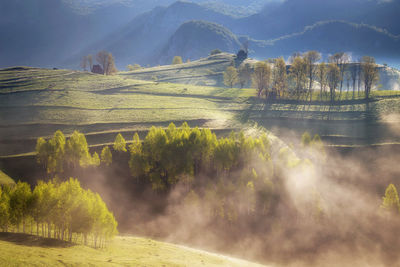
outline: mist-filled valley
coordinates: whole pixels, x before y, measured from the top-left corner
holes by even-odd
[[[276,0],[229,1],[119,0],[43,0],[23,1],[7,0],[0,3],[0,246],[0,266],[360,266],[399,266],[400,203],[398,189],[400,185],[400,106],[399,1],[358,0],[342,1]]]

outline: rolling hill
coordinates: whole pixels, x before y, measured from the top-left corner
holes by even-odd
[[[122,68],[129,64],[138,63],[142,65],[152,64],[159,65],[159,60],[158,56],[162,50],[167,45],[168,41],[181,25],[190,20],[201,20],[218,23],[225,26],[230,25],[234,19],[232,17],[218,13],[207,8],[193,3],[179,1],[167,7],[158,7],[149,12],[139,15],[121,29],[108,36],[101,41],[91,46],[80,55],[97,52],[100,48],[110,51],[115,56],[117,66]],[[77,58],[71,60],[76,62]]]
[[[347,51],[357,58],[367,54],[376,57],[379,63],[387,63],[397,66],[400,58],[397,47],[400,38],[396,35],[397,30],[379,22],[384,20],[383,14],[381,20],[371,20],[371,24],[366,23],[371,16],[367,16],[365,20],[359,18],[375,9],[382,13],[398,7],[387,4],[381,4],[372,1],[361,4],[360,0],[351,1],[332,1],[322,4],[318,1],[304,3],[300,1],[301,5],[295,1],[287,1],[281,4],[270,5],[263,11],[255,15],[244,18],[234,18],[193,3],[185,2],[177,2],[167,7],[157,8],[134,19],[122,30],[114,33],[84,52],[88,54],[105,47],[115,55],[117,64],[120,68],[134,63],[155,65],[169,63],[167,59],[179,54],[180,44],[174,42],[182,42],[184,29],[188,32],[188,27],[191,27],[190,45],[181,52],[187,55],[190,49],[190,60],[195,55],[199,58],[207,55],[206,47],[212,50],[212,45],[220,45],[226,47],[226,52],[231,52],[231,39],[236,39],[240,42],[250,40],[250,50],[251,56],[260,59],[268,57],[288,57],[295,51],[317,50],[323,52],[325,56],[340,51]],[[231,31],[229,40],[220,40],[215,44],[210,44],[210,40],[215,38],[215,31],[203,32],[204,27],[195,27],[195,24],[184,24],[193,20],[201,20],[205,22],[216,23],[225,28],[224,32]],[[346,12],[342,12],[346,5]]]
[[[142,238],[127,236],[117,236],[106,248],[100,249],[94,249],[89,247],[65,243],[61,241],[41,238],[22,234],[0,233],[0,265],[3,266],[149,266],[226,266],[255,266],[265,266],[256,263],[186,247]]]
[[[6,67],[20,65],[47,67],[54,67],[65,66],[64,62],[86,47],[118,29],[130,21],[140,10],[117,1],[106,4],[99,3],[93,8],[74,5],[65,0],[48,0],[16,1],[5,0],[0,2],[0,32],[3,40],[0,55],[0,67]],[[71,68],[78,68],[79,60],[70,65]]]
[[[371,103],[368,108],[363,102],[350,102],[339,105],[329,106],[316,103],[305,105],[290,103],[280,103],[269,105],[254,98],[256,90],[249,88],[221,88],[222,73],[235,57],[231,54],[222,53],[214,56],[184,64],[143,69],[131,72],[122,72],[112,76],[106,76],[70,70],[53,70],[23,67],[4,69],[0,70],[0,156],[18,155],[33,152],[37,137],[50,137],[58,128],[68,135],[77,129],[87,135],[89,145],[98,146],[112,142],[118,132],[123,133],[126,139],[130,140],[134,132],[144,133],[152,126],[167,126],[171,121],[178,125],[186,121],[192,126],[207,127],[221,133],[226,133],[232,130],[243,127],[243,123],[255,121],[277,134],[281,134],[280,128],[293,127],[300,135],[306,130],[322,131],[325,136],[339,135],[357,138],[354,143],[361,144],[371,142],[398,142],[395,132],[382,135],[382,129],[398,121],[382,124],[385,115],[391,112],[399,113],[396,95],[381,98],[377,95],[379,101]],[[382,72],[387,74],[388,82],[399,73],[394,69],[382,67]],[[368,133],[354,130],[356,123],[362,129],[370,124],[371,129]],[[371,117],[376,118],[372,125],[364,120]],[[344,140],[332,140],[333,144],[344,144]],[[247,60],[251,65],[256,61]],[[374,137],[367,140],[366,135]]]
[[[240,49],[241,45],[237,37],[230,32],[229,30],[222,26],[217,24],[203,21],[190,21],[182,24],[169,40],[166,46],[159,55],[159,62],[162,64],[169,64],[175,55],[180,55],[185,60],[195,60],[206,56],[214,49],[218,49],[225,52],[231,53],[235,53]]]

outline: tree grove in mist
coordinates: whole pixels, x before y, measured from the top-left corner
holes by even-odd
[[[71,178],[64,182],[60,182],[56,179],[48,182],[39,181],[37,185],[32,191],[30,186],[26,183],[20,182],[12,186],[4,186],[0,187],[0,227],[3,231],[7,231],[11,230],[19,232],[22,224],[22,232],[27,233],[27,227],[29,226],[30,233],[50,238],[50,237],[71,242],[81,238],[82,242],[87,245],[89,236],[93,241],[94,247],[105,245],[105,241],[117,234],[117,223],[113,215],[109,210],[99,195],[89,190],[82,189],[78,180]]]

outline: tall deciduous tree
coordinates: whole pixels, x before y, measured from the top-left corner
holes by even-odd
[[[306,70],[306,66],[305,62],[303,58],[299,56],[298,56],[293,59],[293,62],[289,70],[291,79],[293,80],[295,87],[295,91],[297,96],[300,97],[301,93],[303,90],[305,86],[307,73]]]
[[[108,166],[112,164],[112,154],[110,148],[107,146],[106,146],[102,149],[101,156],[101,161],[104,165]]]
[[[268,89],[270,85],[271,75],[271,68],[269,63],[265,62],[257,62],[253,73],[252,76],[253,88],[254,86],[257,90],[257,95],[260,99],[264,91],[267,98],[268,94]]]
[[[331,101],[332,103],[335,99],[335,92],[337,88],[341,78],[340,75],[340,71],[339,67],[335,64],[333,63],[331,63],[328,65],[327,76],[328,85],[330,89],[330,95]]]
[[[327,84],[327,67],[325,63],[326,62],[321,62],[323,63],[319,64],[317,72],[317,79],[320,84],[320,99],[322,102],[322,97],[326,90]]]
[[[110,75],[116,73],[117,71],[115,64],[114,58],[111,53],[108,53],[107,58],[107,64],[105,69],[104,70],[104,71],[106,75]]]
[[[385,192],[385,196],[383,198],[381,208],[385,209],[386,210],[394,212],[397,214],[400,212],[400,203],[398,193],[396,187],[392,184],[391,184],[386,188]]]
[[[10,196],[10,201],[11,220],[18,228],[22,222],[23,229],[24,234],[25,232],[25,225],[29,212],[29,200],[32,194],[30,186],[26,183],[18,182],[15,188],[12,192]]]
[[[183,62],[181,57],[179,56],[175,56],[172,61],[172,65],[182,64]]]
[[[377,66],[373,57],[365,56],[362,59],[361,63],[362,69],[362,75],[364,84],[365,94],[365,98],[369,100],[371,90],[374,85],[378,82],[379,78],[379,72]]]
[[[303,56],[305,66],[309,83],[309,88],[308,86],[310,97],[310,102],[312,99],[312,91],[314,79],[316,72],[317,68],[316,63],[321,59],[321,55],[319,52],[315,51],[307,51]]]
[[[358,70],[360,67],[360,63],[355,62],[352,66],[350,70],[350,74],[352,83],[353,97],[352,95],[353,100],[355,98],[355,94],[357,79],[361,78],[358,76],[359,72]]]
[[[241,64],[238,70],[238,76],[240,87],[242,88],[246,86],[248,86],[249,82],[251,79],[251,71],[252,73],[251,67],[249,63],[245,63],[247,64]]]
[[[273,83],[272,87],[273,89],[273,94],[276,96],[283,96],[287,90],[288,85],[287,82],[287,73],[286,64],[283,58],[282,57],[276,59],[274,64],[272,77]]]
[[[238,83],[238,73],[235,67],[233,66],[229,66],[223,74],[224,82],[225,85],[230,87],[231,88]]]
[[[96,55],[96,60],[101,66],[103,69],[105,75],[106,73],[106,69],[108,65],[108,52],[103,50],[101,51],[99,51]]]
[[[10,198],[6,191],[0,186],[0,228],[4,231],[8,231],[8,228],[10,220]]]
[[[96,61],[102,66],[104,73],[104,75],[109,75],[114,73],[118,71],[117,70],[115,66],[115,63],[114,58],[111,53],[108,52],[103,50],[103,51],[98,52],[96,56]]]
[[[122,152],[127,152],[126,145],[126,141],[123,136],[119,133],[116,137],[114,143],[113,148],[115,151]]]
[[[342,95],[342,91],[344,78],[344,73],[347,67],[347,65],[351,60],[350,55],[344,52],[339,52],[329,57],[329,59],[330,63],[334,63],[335,64],[339,67],[340,73],[340,96]]]
[[[88,162],[90,157],[88,145],[85,136],[81,133],[77,131],[74,131],[73,133],[67,141],[66,144],[66,162],[70,164],[71,166],[76,167],[82,165],[81,163],[86,163]]]

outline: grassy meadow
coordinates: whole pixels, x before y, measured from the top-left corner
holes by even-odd
[[[282,144],[281,139],[291,146],[306,131],[320,135],[326,146],[349,148],[374,145],[400,144],[398,132],[400,121],[400,91],[373,91],[371,101],[365,101],[362,94],[353,97],[353,92],[343,92],[335,103],[321,99],[318,91],[313,93],[311,102],[289,97],[284,100],[267,101],[256,98],[256,90],[252,88],[229,88],[220,86],[223,72],[231,63],[232,57],[224,54],[197,61],[178,65],[153,67],[107,76],[72,70],[54,70],[24,67],[9,68],[0,70],[0,169],[17,179],[24,179],[32,184],[36,182],[36,176],[43,175],[43,169],[34,174],[39,168],[34,153],[37,137],[49,138],[57,129],[69,136],[75,129],[86,135],[90,149],[99,153],[105,144],[112,145],[116,134],[121,133],[130,142],[135,131],[143,138],[151,126],[167,127],[172,121],[178,126],[185,121],[192,127],[206,127],[221,135],[227,135],[230,131],[246,128],[257,129],[256,125],[264,127],[271,133],[271,139]],[[128,236],[117,236],[106,248],[98,249],[21,234],[0,233],[0,266],[260,266],[256,264],[228,257],[143,238]],[[0,170],[0,185],[15,182]],[[101,176],[101,170],[90,174]],[[124,199],[123,194],[116,199]]]
[[[99,249],[95,249],[85,246],[75,245],[60,241],[22,234],[0,233],[0,266],[7,266],[11,267],[18,266],[144,266],[150,267],[167,266],[225,266],[229,267],[240,266],[263,266],[258,264],[207,252],[167,243],[155,241],[150,239],[130,236],[118,236],[105,248]]]
[[[249,88],[240,89],[200,85],[193,85],[193,81],[183,81],[182,76],[195,76],[205,80],[210,71],[216,73],[209,79],[216,82],[230,60],[227,56],[222,55],[180,65],[163,66],[138,70],[131,72],[121,72],[116,75],[108,76],[69,70],[55,70],[21,67],[0,70],[0,156],[18,155],[32,152],[37,137],[48,137],[54,132],[59,129],[68,134],[77,129],[90,136],[90,145],[97,145],[112,142],[117,132],[125,133],[125,138],[130,139],[134,131],[146,131],[151,125],[166,126],[171,122],[178,124],[187,121],[191,126],[208,127],[214,130],[233,130],[241,127],[243,123],[254,121],[265,127],[276,126],[276,120],[285,119],[296,124],[301,120],[305,127],[291,127],[301,132],[310,127],[312,132],[318,132],[320,128],[331,128],[332,122],[351,123],[379,122],[387,113],[400,113],[398,91],[373,91],[374,100],[367,105],[358,96],[352,101],[352,92],[342,93],[342,101],[332,105],[325,101],[319,102],[319,92],[313,93],[313,103],[291,100],[269,103],[255,98],[255,89]],[[325,131],[322,135],[329,136],[342,135],[352,137],[353,129],[338,132],[334,129]],[[172,84],[165,79],[150,80],[155,75],[176,78]],[[398,142],[396,138],[386,138],[384,142]]]

